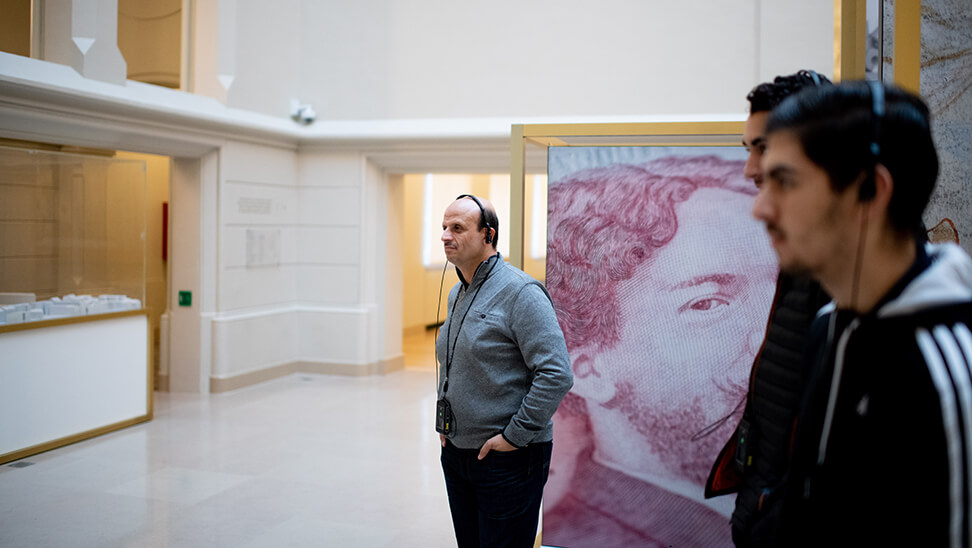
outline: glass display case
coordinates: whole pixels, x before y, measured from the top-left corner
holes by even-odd
[[[145,308],[145,222],[146,178],[144,161],[115,158],[108,154],[82,154],[0,147],[0,464],[150,419],[152,414],[152,383],[148,317]]]
[[[145,167],[142,161],[99,156],[0,147],[0,308],[0,325],[141,309],[145,294]]]

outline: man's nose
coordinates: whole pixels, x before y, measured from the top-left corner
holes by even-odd
[[[751,150],[748,156],[744,169],[744,176],[759,184],[762,175],[760,167],[760,153],[756,150]]]
[[[451,232],[447,229],[444,229],[441,236],[441,240],[444,242],[450,241],[452,238]]]
[[[754,218],[767,224],[771,220],[773,213],[773,208],[771,199],[765,185],[760,187],[754,200],[751,213]]]

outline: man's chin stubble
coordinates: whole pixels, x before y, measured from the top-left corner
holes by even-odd
[[[651,450],[671,474],[699,485],[703,485],[713,462],[727,437],[738,421],[726,420],[714,428],[710,428],[701,397],[694,398],[692,402],[677,409],[665,410],[656,409],[637,400],[632,384],[618,383],[616,395],[602,406],[608,409],[616,410],[626,417],[640,435],[649,442]],[[732,410],[745,395],[747,387],[731,384],[724,389],[727,409]],[[705,436],[696,436],[704,430],[708,431]]]

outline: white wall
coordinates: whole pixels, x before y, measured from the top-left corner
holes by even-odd
[[[384,228],[385,252],[386,263],[384,277],[384,299],[379,299],[379,303],[383,302],[384,322],[383,331],[385,350],[383,358],[390,359],[402,354],[402,335],[405,322],[402,312],[404,304],[404,293],[406,289],[404,282],[404,242],[407,236],[403,233],[405,212],[402,207],[405,197],[404,185],[400,176],[387,176],[385,182],[387,188],[385,209],[387,221]]]
[[[389,270],[401,270],[386,254],[387,176],[360,153],[340,153],[311,149],[299,151],[230,141],[220,149],[218,247],[219,251],[216,310],[212,318],[212,378],[230,382],[219,387],[233,387],[232,379],[296,363],[306,370],[375,372],[401,356],[399,307],[386,321],[386,305]],[[386,337],[386,329],[395,329],[396,337]]]
[[[351,305],[359,302],[361,295],[361,275],[362,237],[361,233],[362,191],[364,172],[364,158],[358,153],[333,153],[317,150],[303,150],[300,155],[298,165],[300,189],[297,219],[300,229],[301,268],[298,275],[298,294],[301,302],[315,306]]]
[[[744,93],[761,80],[807,67],[828,75],[833,73],[833,3],[798,0],[643,0],[604,0],[597,3],[579,0],[499,0],[484,3],[441,0],[289,0],[269,3],[256,0],[221,0],[218,13],[206,5],[198,9],[197,43],[214,51],[197,62],[204,74],[197,74],[195,91],[223,99],[231,106],[275,116],[287,116],[292,98],[313,104],[321,120],[357,120],[550,116],[599,117],[744,112]],[[214,70],[232,79],[227,91],[214,90]],[[216,35],[228,37],[220,45]]]
[[[164,320],[165,329],[161,338],[160,375],[168,378],[169,390],[191,392],[209,392],[210,361],[201,349],[203,345],[200,309],[203,295],[201,288],[201,203],[201,187],[204,174],[210,175],[215,185],[215,158],[202,159],[182,159],[173,162],[170,192],[169,254],[168,271],[169,292]],[[178,307],[178,291],[192,291],[193,298],[191,307]]]
[[[834,71],[834,18],[833,3],[822,1],[780,0],[755,0],[759,7],[757,23],[758,32],[754,55],[755,69],[749,80],[750,86],[769,80],[777,75],[792,73],[800,69],[811,69],[832,78]],[[735,87],[722,87],[724,91],[735,90]]]
[[[227,4],[235,3],[235,42],[233,80],[227,92],[227,103],[237,108],[285,117],[289,115],[289,102],[291,98],[299,99],[300,74],[309,68],[302,64],[305,58],[300,52],[302,32],[320,33],[312,23],[301,19],[300,0],[230,0],[220,0],[220,10]]]
[[[299,313],[297,357],[303,363],[338,366],[339,370],[351,372],[355,369],[372,372],[388,367],[386,363],[401,358],[401,340],[400,295],[389,295],[389,288],[395,289],[394,280],[401,278],[398,254],[388,248],[398,246],[394,230],[389,231],[388,195],[391,191],[386,173],[359,152],[338,152],[313,147],[301,150],[298,162],[299,208],[297,218],[300,234],[298,243],[301,260],[297,272]],[[388,313],[388,302],[392,302],[393,314]],[[396,333],[390,335],[385,332],[389,329]]]
[[[212,376],[221,379],[293,361],[295,353],[294,306],[297,301],[298,236],[297,215],[299,205],[295,151],[228,141],[220,152],[218,234],[218,264],[216,313],[213,318],[213,355]]]
[[[833,3],[798,0],[687,0],[601,1],[559,0],[464,2],[449,0],[305,0],[283,4],[282,10],[295,9],[292,20],[300,35],[299,96],[314,105],[322,120],[555,116],[622,116],[668,114],[744,112],[744,93],[762,79],[808,67],[830,75],[833,71]],[[282,91],[272,77],[256,82],[265,98],[260,105],[241,101],[230,104],[278,114]],[[286,70],[291,60],[264,55],[247,57],[246,70],[273,76]],[[252,27],[249,17],[264,17],[257,9],[248,14],[240,7],[241,29]],[[291,48],[289,40],[281,40],[283,48]],[[275,26],[280,16],[269,18]]]
[[[296,151],[234,142],[230,142],[221,148],[219,198],[219,263],[220,277],[217,307],[220,312],[234,312],[297,302],[296,269],[298,262],[298,215],[301,205],[298,189]]]

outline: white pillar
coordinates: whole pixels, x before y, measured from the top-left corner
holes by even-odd
[[[117,0],[44,0],[43,8],[42,55],[44,60],[70,66],[84,77],[121,85],[126,82],[127,66],[117,44],[117,23],[118,19]]]
[[[237,0],[185,0],[192,22],[190,33],[191,46],[186,68],[190,83],[187,90],[193,93],[212,97],[226,104],[228,93],[233,83],[236,69],[236,58]]]
[[[209,226],[206,209],[209,205],[209,188],[216,188],[218,173],[218,152],[213,152],[200,159],[175,158],[172,164],[170,194],[170,218],[169,289],[168,315],[169,319],[167,356],[169,361],[169,390],[173,392],[209,393],[211,368],[211,324],[212,288],[206,283],[207,263],[210,259],[203,256],[209,246],[203,233],[204,227]],[[180,291],[191,291],[191,306],[179,306],[178,295]]]

